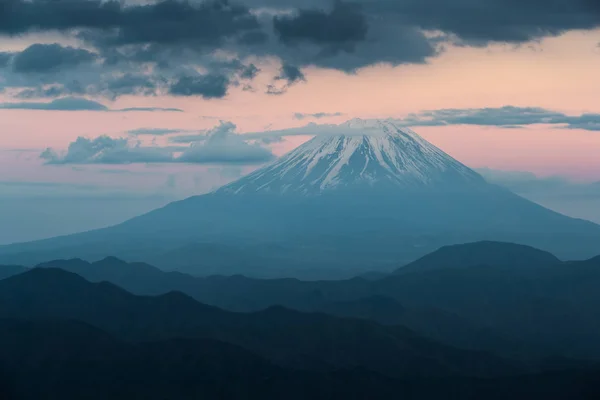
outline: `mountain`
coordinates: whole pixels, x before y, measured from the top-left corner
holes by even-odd
[[[166,275],[171,279],[175,279],[183,274],[176,272],[167,273],[157,268],[145,263],[137,262],[129,263],[114,257],[107,257],[103,259],[92,263],[80,259],[56,260],[39,264],[36,268],[59,268],[66,271],[75,273],[90,281],[95,282],[107,281],[120,286],[138,282],[148,288],[155,282],[157,283],[164,282]]]
[[[175,292],[155,297],[136,296],[109,283],[91,283],[76,275],[62,270],[38,268],[0,281],[0,318],[39,320],[77,320],[103,330],[119,339],[137,342],[166,340],[170,338],[207,339],[222,341],[242,347],[281,366],[306,370],[333,371],[339,369],[361,367],[380,374],[396,377],[439,376],[494,376],[524,371],[518,365],[487,353],[457,349],[425,338],[404,327],[387,327],[368,320],[338,318],[324,314],[304,313],[279,307],[272,307],[263,311],[247,314],[230,312],[202,304],[183,294]]]
[[[293,280],[255,280],[239,276],[200,278],[176,272],[164,272],[143,263],[127,263],[112,256],[103,260],[92,263],[77,259],[67,260],[56,260],[38,265],[37,268],[57,268],[74,273],[92,282],[110,282],[137,295],[161,295],[176,291],[184,293],[202,302],[234,311],[259,311],[274,306],[284,306],[304,312],[322,312],[333,315],[371,320],[387,325],[402,325],[435,340],[459,347],[498,352],[506,350],[513,352],[518,346],[511,340],[507,340],[454,314],[430,307],[425,308],[405,307],[390,297],[372,295],[366,281],[356,280],[339,282],[340,289],[346,291],[348,300],[340,300],[340,296],[319,296],[320,287],[336,286],[336,282],[305,282]]]
[[[399,326],[383,326],[368,321],[297,312],[276,306],[256,313],[232,313],[201,304],[180,293],[172,292],[156,297],[135,296],[109,283],[91,283],[74,274],[54,268],[62,263],[69,268],[92,272],[98,279],[102,270],[114,273],[119,264],[133,278],[133,271],[140,271],[139,278],[158,272],[142,264],[127,264],[112,257],[94,265],[78,260],[57,261],[0,281],[0,381],[0,395],[5,400],[103,398],[128,399],[132,396],[151,399],[178,398],[236,399],[305,398],[384,399],[398,397],[423,400],[443,398],[485,399],[595,399],[599,396],[598,368],[592,363],[558,359],[525,367],[483,352],[466,351],[442,345]],[[492,289],[476,276],[488,276],[487,284],[500,280],[489,271],[503,272],[520,271],[526,276],[540,275],[540,269],[505,268],[501,267],[443,268],[392,276],[375,283],[358,279],[338,282],[259,281],[238,277],[209,278],[212,282],[236,280],[238,288],[254,288],[258,294],[262,288],[278,287],[279,292],[299,295],[319,288],[320,296],[329,298],[325,311],[332,314],[358,316],[365,319],[386,319],[392,325],[412,311],[391,298],[377,295],[353,301],[331,299],[353,296],[352,289],[365,285],[371,290],[405,297],[408,287],[426,299],[455,307],[458,301],[451,294],[466,293],[472,303],[489,307],[502,292],[510,300],[506,311],[487,311],[501,324],[508,314],[522,318],[521,310],[533,306],[522,294],[521,281],[507,275],[501,281],[514,283],[510,291],[504,282]],[[544,289],[533,290],[533,300],[542,293],[550,299],[568,298],[571,303],[575,295],[582,294],[580,301],[590,301],[584,313],[596,314],[597,280],[600,259],[549,266],[542,278]],[[543,311],[542,320],[553,313],[561,319],[565,316],[563,307],[546,308],[547,304],[532,304]],[[210,280],[173,273],[162,273],[165,277],[176,276],[198,282]],[[563,325],[545,326],[541,330],[565,332]],[[475,288],[489,296],[485,299],[473,296]],[[412,317],[427,318],[428,311],[422,309]],[[515,325],[516,331],[529,329],[528,324]],[[467,286],[460,287],[454,277],[458,275]],[[571,332],[568,342],[577,342],[579,338]],[[442,283],[448,284],[449,291],[438,290]],[[426,288],[434,289],[440,296],[431,296]],[[470,273],[476,277],[472,286],[468,285]],[[249,290],[237,290],[241,294],[249,294]],[[420,281],[427,285],[412,287]],[[582,326],[572,326],[574,332]]]
[[[2,398],[8,400],[13,399],[123,399],[138,398],[159,399],[172,398],[183,399],[194,398],[195,394],[202,393],[202,398],[222,398],[231,399],[244,398],[245,392],[254,394],[254,398],[258,398],[265,381],[271,378],[275,381],[285,382],[289,379],[293,384],[292,374],[253,354],[236,346],[212,340],[172,339],[156,342],[135,344],[121,341],[94,327],[77,321],[50,320],[42,321],[26,321],[1,319],[0,324],[0,377],[5,374],[12,387],[12,395]]]
[[[349,133],[345,136],[328,136],[318,137],[300,146],[270,165],[218,190],[217,193],[229,193],[255,195],[263,193],[314,195],[341,190],[359,190],[370,191],[376,188],[409,190],[445,187],[454,191],[463,186],[483,186],[484,182],[482,177],[440,150],[409,129],[399,129],[392,122],[376,120],[370,121],[355,119],[340,126]]]
[[[159,341],[134,343],[122,341],[92,326],[76,321],[47,320],[43,321],[28,321],[9,319],[0,319],[0,394],[4,400],[61,399],[65,400],[86,399],[190,399],[303,399],[307,398],[328,399],[333,397],[351,399],[370,398],[387,399],[404,389],[402,383],[362,369],[340,370],[330,374],[289,369],[278,366],[259,356],[236,346],[213,340],[172,338]],[[8,382],[4,391],[2,385],[4,379]],[[582,390],[575,385],[568,390]],[[435,398],[434,394],[420,399]]]
[[[600,226],[586,221],[569,218],[530,202],[502,188],[489,184],[476,173],[429,143],[412,131],[396,126],[392,120],[353,120],[335,128],[336,136],[327,130],[280,159],[214,192],[176,202],[110,228],[33,242],[0,247],[0,262],[30,266],[52,259],[78,258],[96,260],[112,255],[127,260],[143,261],[164,269],[181,270],[197,275],[242,274],[258,277],[298,277],[306,279],[345,278],[372,270],[390,271],[445,245],[484,240],[514,242],[552,251],[561,259],[584,259],[595,255],[600,241]]]
[[[600,320],[596,311],[600,305],[600,258],[574,262],[560,262],[552,255],[536,249],[505,243],[480,242],[440,249],[401,273],[374,280],[356,278],[336,281],[302,281],[295,279],[254,279],[241,276],[199,278],[177,272],[164,272],[143,263],[127,263],[112,257],[93,263],[78,260],[54,261],[40,266],[66,269],[94,282],[109,281],[139,295],[160,295],[175,291],[182,292],[203,303],[238,312],[256,312],[275,306],[283,306],[305,312],[322,312],[339,316],[372,320],[385,325],[402,325],[436,341],[463,348],[482,350],[523,358],[554,354],[583,358],[600,359],[600,348],[596,339],[600,333]]]
[[[0,265],[0,280],[3,279],[8,278],[8,277],[22,273],[28,270],[28,268],[20,266],[12,265]]]
[[[188,400],[201,398],[208,400],[255,400],[284,399],[297,400],[309,398],[317,400],[336,399],[350,400],[403,398],[409,400],[430,400],[442,398],[455,398],[463,400],[488,399],[494,400],[507,399],[525,400],[596,399],[599,392],[596,370],[568,370],[541,374],[477,379],[466,377],[421,378],[396,380],[361,368],[344,369],[331,372],[305,371],[281,367],[237,346],[213,340],[172,338],[159,341],[133,343],[120,340],[92,326],[76,321],[53,320],[35,321],[0,319],[0,395],[3,400],[36,400],[41,398],[50,400],[107,399],[119,400],[140,399],[158,400],[169,399]]]
[[[395,273],[403,273],[425,271],[444,268],[489,267],[526,268],[548,267],[562,262],[551,253],[539,250],[529,246],[508,243],[485,241],[460,245],[446,246],[396,270]]]

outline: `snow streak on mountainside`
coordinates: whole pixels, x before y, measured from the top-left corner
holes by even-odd
[[[379,187],[388,186],[408,189],[413,188],[460,187],[464,185],[483,184],[483,180],[478,174],[437,148],[409,129],[396,126],[392,120],[368,120],[354,119],[339,126],[339,135],[317,136],[269,165],[260,169],[249,175],[218,190],[217,193],[226,193],[247,194],[254,193],[303,194],[307,195],[318,194],[335,189],[363,186]]]

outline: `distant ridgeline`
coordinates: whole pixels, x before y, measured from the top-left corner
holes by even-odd
[[[128,263],[113,257],[92,263],[76,259],[46,262],[34,268],[0,266],[0,394],[3,399],[198,399],[391,399],[600,399],[600,279],[600,258],[577,262],[563,262],[551,254],[528,246],[493,242],[482,242],[446,247],[381,277],[332,281],[260,280],[237,276],[196,277],[178,272],[165,272],[145,263]]]

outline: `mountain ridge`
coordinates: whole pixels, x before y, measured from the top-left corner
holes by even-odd
[[[484,180],[475,172],[459,162],[425,140],[412,130],[399,127],[389,120],[368,120],[354,119],[338,126],[339,135],[317,136],[293,150],[276,161],[216,191],[216,193],[249,194],[261,193],[314,195],[341,188],[346,188],[352,186],[365,187],[369,190],[378,185],[401,188],[405,190],[440,185],[448,186],[449,180],[453,186],[482,184]]]
[[[411,262],[442,246],[481,240],[515,242],[551,251],[563,259],[582,259],[597,255],[597,247],[600,243],[600,226],[588,221],[570,218],[545,208],[497,186],[489,184],[479,175],[417,135],[388,121],[355,121],[337,128],[336,132],[347,132],[346,136],[322,135],[252,174],[211,193],[182,200],[108,228],[39,241],[0,247],[0,263],[31,265],[57,258],[79,258],[95,260],[111,255],[127,260],[136,260],[202,275],[239,273],[262,277],[343,278],[374,270],[391,270],[394,265]]]
[[[323,312],[334,315],[372,320],[385,325],[402,325],[440,342],[463,348],[500,351],[514,357],[532,357],[545,352],[588,358],[600,359],[600,350],[596,338],[600,333],[600,321],[597,316],[600,299],[597,288],[600,283],[600,258],[595,257],[585,261],[556,262],[556,257],[541,251],[513,244],[495,243],[492,255],[481,258],[490,247],[488,242],[454,246],[449,264],[440,252],[432,253],[422,271],[414,270],[398,274],[390,274],[375,280],[356,278],[337,281],[302,281],[295,279],[254,279],[241,276],[196,277],[176,272],[164,272],[142,263],[128,263],[112,258],[93,263],[76,260],[53,261],[39,266],[66,269],[94,282],[107,281],[137,295],[148,296],[164,295],[171,304],[188,304],[190,300],[172,291],[181,292],[205,304],[236,312],[257,312],[277,305],[305,312]],[[437,264],[437,268],[430,268],[431,263]],[[115,294],[123,292],[115,288]]]
[[[519,364],[487,353],[460,349],[427,339],[404,327],[386,327],[372,321],[330,316],[322,313],[306,313],[277,306],[253,313],[235,313],[197,302],[187,295],[176,292],[154,297],[134,295],[109,283],[91,283],[78,275],[57,269],[50,268],[33,270],[0,281],[0,300],[5,306],[0,309],[0,318],[16,318],[36,320],[78,320],[99,328],[120,339],[139,342],[179,338],[220,340],[239,346],[267,358],[280,365],[306,369],[331,370],[361,366],[385,375],[398,377],[419,376],[443,376],[463,373],[469,376],[501,375],[524,370]]]
[[[502,242],[481,241],[477,242],[443,247],[407,265],[401,267],[393,272],[397,274],[428,271],[436,269],[453,268],[486,267],[527,268],[547,267],[561,263],[561,260],[549,252],[539,250],[530,246]]]

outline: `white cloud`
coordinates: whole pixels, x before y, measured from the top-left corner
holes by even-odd
[[[260,164],[269,161],[275,157],[269,149],[258,144],[254,144],[248,143],[246,137],[235,133],[236,126],[230,122],[221,122],[218,126],[207,132],[205,141],[201,143],[195,143],[177,159],[179,161],[184,162],[204,164]]]
[[[235,133],[236,126],[229,122],[221,122],[218,126],[206,132],[204,143],[195,142],[190,146],[145,146],[138,142],[125,138],[114,138],[104,135],[92,139],[79,136],[63,153],[49,147],[39,155],[47,164],[60,165],[95,164],[126,164],[149,163],[184,163],[197,164],[250,165],[261,164],[275,158],[271,150],[258,143],[249,143],[251,138]]]

